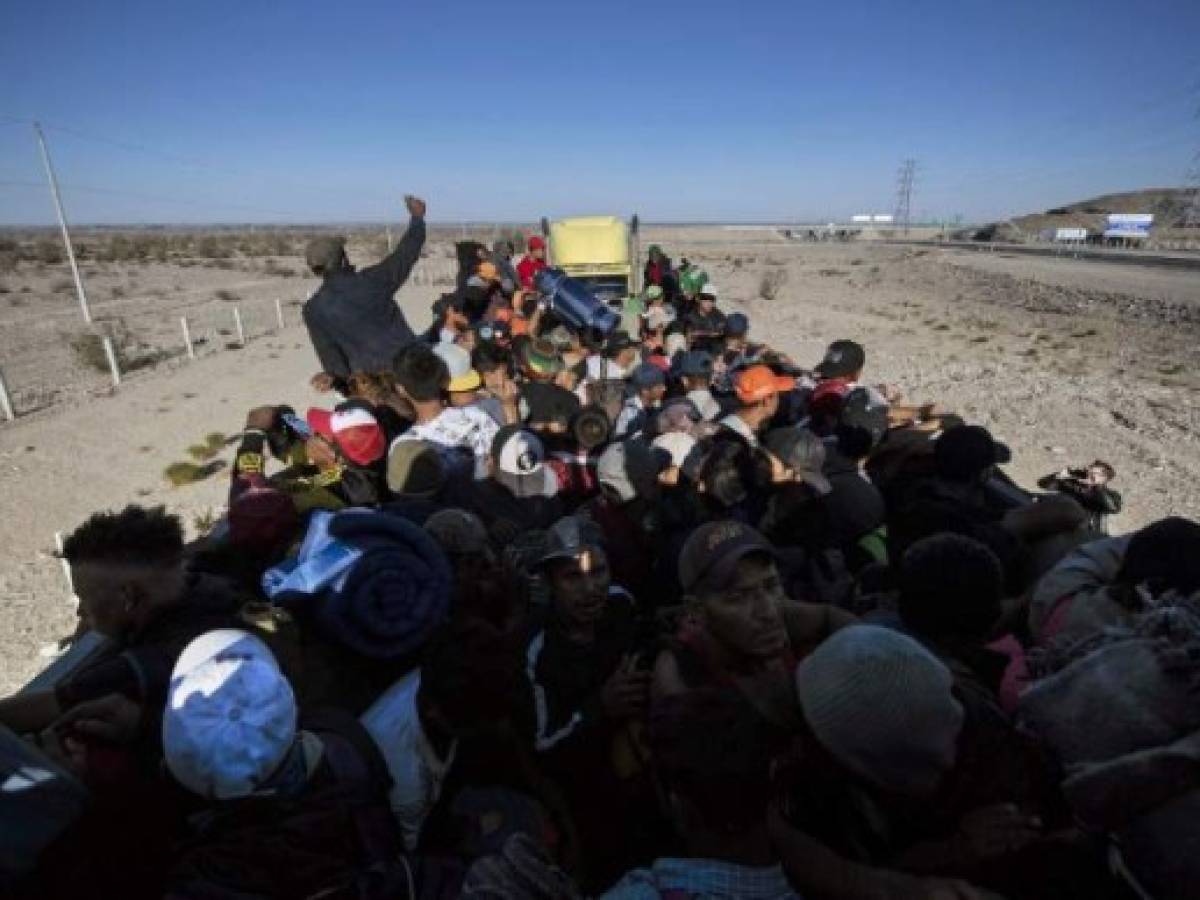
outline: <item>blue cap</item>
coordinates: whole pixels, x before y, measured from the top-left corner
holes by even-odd
[[[725,335],[737,337],[743,336],[748,332],[750,325],[748,318],[745,314],[739,313],[733,313],[727,316],[725,324]]]
[[[673,373],[676,377],[691,376],[704,376],[711,375],[713,368],[713,357],[709,352],[692,350],[678,355],[673,364]]]
[[[662,370],[653,364],[644,362],[634,368],[628,377],[629,384],[636,389],[644,389],[659,386],[666,386],[666,377]]]

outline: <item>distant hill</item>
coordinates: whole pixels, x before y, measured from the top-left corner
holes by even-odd
[[[1101,195],[1087,200],[990,224],[973,230],[975,239],[1022,242],[1036,239],[1042,231],[1060,228],[1083,227],[1095,232],[1103,230],[1106,216],[1113,213],[1151,213],[1155,215],[1155,233],[1164,237],[1179,228],[1191,197],[1191,190],[1187,188],[1150,188],[1142,190]]]

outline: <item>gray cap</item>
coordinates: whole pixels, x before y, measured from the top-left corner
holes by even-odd
[[[638,439],[631,439],[623,442],[610,444],[600,456],[597,462],[597,478],[600,483],[614,492],[622,503],[627,503],[640,496],[646,499],[653,499],[659,492],[658,475],[671,465],[670,453]]]
[[[329,271],[337,268],[345,252],[345,238],[333,236],[316,237],[308,243],[305,253],[306,262],[310,269]]]
[[[545,534],[544,552],[539,561],[539,565],[559,559],[572,559],[591,549],[603,549],[603,534],[599,526],[591,520],[581,516],[567,516],[558,520]]]
[[[774,429],[765,436],[764,443],[766,448],[786,466],[792,470],[797,478],[813,487],[820,495],[828,494],[831,490],[830,483],[823,473],[826,457],[826,449],[823,441],[808,429],[797,427]]]

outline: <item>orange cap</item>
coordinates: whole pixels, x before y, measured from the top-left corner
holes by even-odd
[[[735,393],[740,401],[745,404],[756,403],[778,393],[792,390],[795,385],[795,378],[786,376],[777,376],[767,365],[754,365],[735,374],[734,383]]]

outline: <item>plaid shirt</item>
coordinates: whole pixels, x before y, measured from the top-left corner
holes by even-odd
[[[658,900],[664,898],[683,900],[721,900],[739,898],[754,900],[794,900],[798,897],[785,878],[781,866],[751,867],[710,859],[664,858],[655,861],[650,869],[632,870],[599,900]]]

